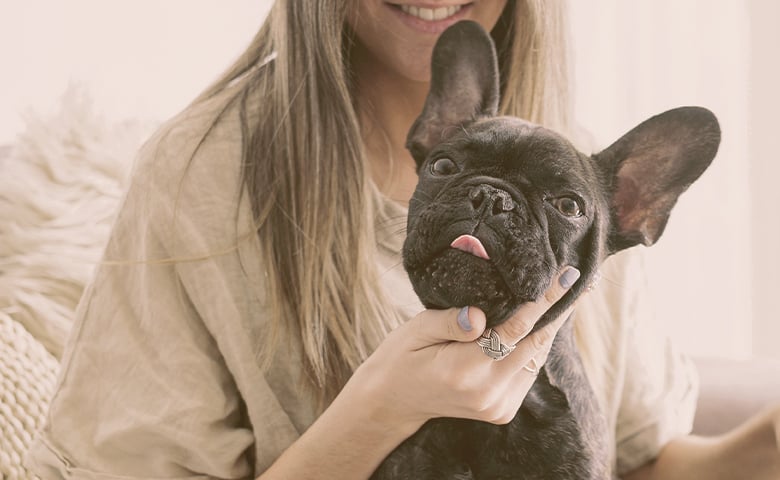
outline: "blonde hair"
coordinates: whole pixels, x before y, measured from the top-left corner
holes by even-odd
[[[250,91],[261,103],[242,106],[244,118],[248,109],[260,109],[256,126],[245,123],[243,176],[257,222],[263,264],[267,271],[268,314],[275,318],[273,331],[268,333],[262,351],[267,362],[282,343],[299,343],[307,377],[323,405],[336,394],[354,370],[401,320],[393,305],[385,298],[375,263],[376,243],[373,220],[380,205],[366,162],[349,70],[350,34],[345,27],[346,15],[353,2],[338,0],[277,0],[257,35],[239,59],[197,101],[207,99],[245,75],[244,99]],[[563,2],[547,0],[510,0],[493,33],[498,48],[501,68],[502,111],[565,132],[569,130],[568,64]],[[256,67],[274,54],[275,60]]]

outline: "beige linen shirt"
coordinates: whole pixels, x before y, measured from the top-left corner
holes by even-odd
[[[300,391],[301,364],[296,351],[286,351],[265,374],[258,364],[258,346],[272,319],[264,313],[264,274],[249,203],[240,183],[241,131],[237,104],[226,101],[238,86],[188,110],[164,126],[140,151],[132,182],[118,215],[101,265],[81,301],[46,424],[28,455],[27,464],[44,479],[127,479],[252,478],[262,473],[317,417],[312,400]],[[690,430],[696,394],[696,379],[689,363],[652,329],[652,321],[640,303],[641,277],[634,277],[634,255],[623,255],[605,264],[601,286],[580,304],[575,321],[586,327],[579,344],[588,354],[587,368],[614,436],[610,441],[617,471],[625,472],[651,459],[668,439]],[[406,317],[422,309],[399,262],[403,236],[396,227],[406,217],[403,207],[388,201],[378,228],[380,240],[378,261],[384,288]]]

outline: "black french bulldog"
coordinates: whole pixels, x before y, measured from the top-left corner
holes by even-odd
[[[581,271],[580,279],[535,325],[536,330],[559,316],[588,287],[605,257],[637,244],[652,245],[661,235],[678,196],[704,172],[715,155],[721,138],[718,122],[710,111],[696,107],[678,108],[648,119],[598,154],[587,157],[561,135],[518,118],[498,116],[499,78],[495,48],[489,35],[475,22],[463,21],[444,31],[433,51],[431,87],[423,111],[408,133],[407,145],[417,163],[419,182],[410,204],[403,255],[404,266],[423,305],[432,309],[475,305],[486,313],[489,327],[502,323],[523,303],[538,300],[562,266],[573,265]],[[447,418],[432,419],[390,454],[373,474],[372,479],[479,479],[603,479],[611,477],[605,423],[583,369],[574,341],[570,322],[558,334],[547,361],[514,419],[506,425]]]

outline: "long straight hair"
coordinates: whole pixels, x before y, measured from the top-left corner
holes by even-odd
[[[273,328],[264,335],[261,353],[268,364],[281,344],[299,345],[308,383],[323,408],[390,330],[403,320],[384,295],[377,269],[374,221],[382,202],[369,173],[351,86],[350,55],[351,35],[345,26],[348,9],[358,0],[276,0],[265,22],[245,52],[196,102],[209,98],[244,76],[242,94],[245,100],[252,93],[253,103],[242,102],[242,114],[259,109],[256,123],[244,122],[243,179],[254,213],[267,278],[266,291]],[[518,116],[565,133],[569,130],[569,105],[568,64],[563,0],[510,0],[492,33],[499,52],[503,113]]]

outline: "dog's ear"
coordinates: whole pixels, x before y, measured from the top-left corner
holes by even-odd
[[[611,253],[639,244],[651,245],[657,241],[666,226],[670,213],[678,198],[708,167],[716,154],[720,141],[720,129],[717,119],[709,110],[698,107],[680,107],[653,117],[636,127],[603,151],[593,156],[596,162],[603,170],[609,184],[612,226],[609,236],[608,248]]]
[[[432,147],[446,139],[453,128],[465,125],[482,116],[494,116],[498,110],[499,94],[499,80],[497,59],[494,45],[490,36],[478,23],[471,21],[461,21],[450,27],[442,33],[434,47],[432,56],[430,89],[422,112],[410,129],[407,138],[406,146],[414,158],[419,168]]]

